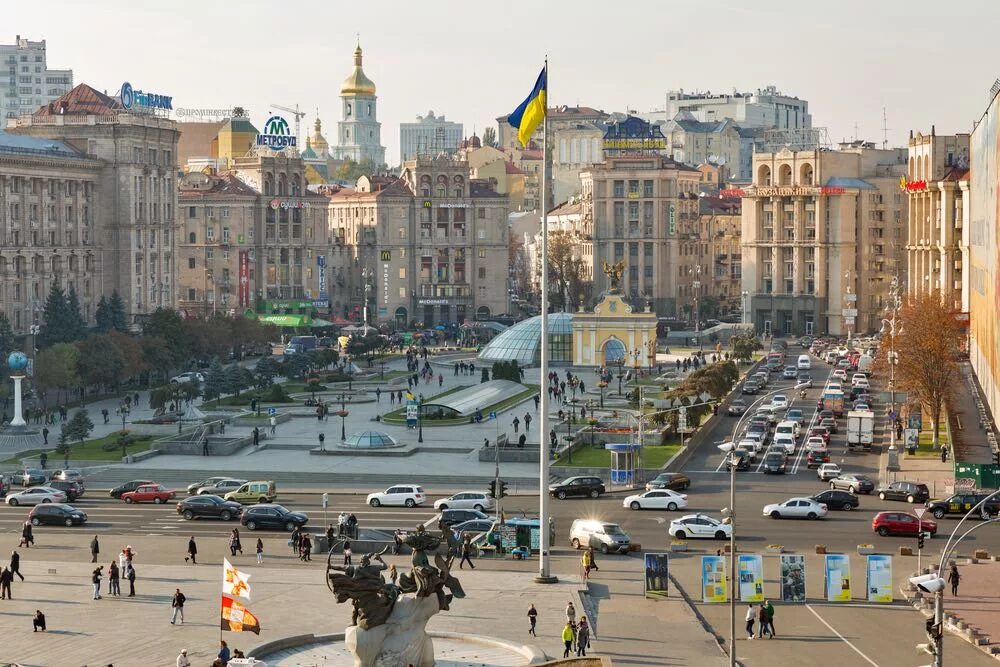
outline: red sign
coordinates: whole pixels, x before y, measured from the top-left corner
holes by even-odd
[[[723,189],[719,191],[720,197],[726,198],[729,197],[744,197],[744,190],[740,189]]]
[[[841,195],[846,192],[846,188],[842,187],[821,187],[821,195]]]
[[[250,302],[249,252],[245,251],[240,251],[239,256],[239,303],[240,307],[247,307]]]
[[[905,182],[904,189],[908,192],[927,191],[927,184],[925,180],[920,180],[916,181]]]

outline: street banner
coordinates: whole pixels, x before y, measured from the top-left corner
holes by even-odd
[[[244,308],[250,304],[250,284],[249,251],[240,251],[238,256],[239,260],[238,268],[239,272],[239,307]]]
[[[418,406],[415,400],[407,400],[406,409],[406,421],[408,427],[412,428],[417,426],[418,416]]]
[[[644,553],[645,571],[645,582],[644,597],[649,598],[660,599],[668,596],[668,553]]]
[[[851,581],[850,560],[848,555],[838,554],[827,554],[825,558],[825,579],[827,600],[831,602],[846,601],[851,601]]]
[[[806,602],[806,570],[805,557],[801,555],[792,555],[782,554],[780,558],[781,576],[781,591],[782,601],[788,603]]]
[[[725,556],[701,556],[703,603],[722,603],[728,600],[727,592],[728,588],[726,573]]]
[[[761,555],[747,554],[739,554],[737,563],[739,576],[739,599],[745,602],[764,602],[763,582],[763,563]]]
[[[868,555],[867,560],[867,597],[869,602],[888,603],[893,602],[892,579],[892,557],[888,555]]]

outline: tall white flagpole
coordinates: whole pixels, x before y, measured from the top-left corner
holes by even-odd
[[[548,64],[546,55],[545,64],[545,101],[542,128],[542,138],[543,162],[541,192],[541,229],[542,233],[541,250],[542,258],[541,291],[540,362],[539,444],[539,572],[535,579],[535,583],[555,583],[559,580],[550,573],[549,552],[550,547],[548,502],[549,452],[548,420],[549,415],[548,398],[549,349],[548,328],[548,255],[547,188],[549,168],[549,157],[547,141],[547,111],[549,103]]]

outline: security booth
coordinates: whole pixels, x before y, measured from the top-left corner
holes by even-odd
[[[607,443],[604,448],[611,451],[610,483],[620,485],[631,485],[635,479],[636,468],[641,445],[637,443]]]

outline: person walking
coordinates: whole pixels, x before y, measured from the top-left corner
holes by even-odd
[[[769,635],[773,639],[775,635],[774,620],[774,607],[770,600],[766,598],[765,603],[765,607],[767,612]]]
[[[11,586],[13,578],[13,572],[5,566],[1,572],[0,570],[0,599],[12,599],[12,595]]]
[[[23,583],[24,577],[20,570],[20,557],[19,553],[15,549],[11,553],[10,561],[10,565],[9,565],[12,576],[16,574]]]
[[[577,657],[586,657],[586,649],[589,648],[589,644],[590,628],[586,616],[582,616],[578,627],[576,636],[577,650]]]
[[[264,551],[262,539],[258,537],[256,545],[256,552],[257,564],[262,564],[263,560],[263,551]]]
[[[748,640],[752,640],[754,637],[754,623],[756,615],[751,602],[748,606],[745,618],[746,624],[746,631],[748,635]]]
[[[347,566],[351,565],[352,553],[351,544],[349,540],[345,540],[343,547],[343,554],[344,560],[343,565]]]
[[[253,442],[253,446],[255,447],[259,446],[259,441],[260,431],[259,427],[255,426],[252,432]]]
[[[589,580],[590,572],[592,567],[591,554],[590,550],[585,550],[582,555],[581,559],[581,563],[583,571],[583,577],[584,581]]]
[[[514,417],[512,423],[515,435],[516,433],[517,435],[519,429],[520,421],[517,417]]]
[[[172,609],[171,624],[175,624],[179,615],[180,618],[180,622],[183,626],[184,618],[183,608],[186,598],[179,588],[177,588],[173,596],[171,605]]]
[[[567,605],[565,612],[566,617],[568,624],[575,627],[576,610],[571,600]]]
[[[176,659],[176,667],[191,667],[191,663],[187,656],[187,649],[181,649],[180,653]]]
[[[471,541],[471,534],[466,533],[463,539],[461,551],[460,569],[464,569],[463,566],[465,562],[469,563],[471,569],[476,569],[471,559],[472,548]]]
[[[32,621],[33,625],[33,632],[37,632],[40,630],[45,633],[46,629],[46,622],[44,614],[39,610],[37,609]]]
[[[29,549],[33,543],[34,545],[33,530],[30,521],[25,521],[22,527],[20,544],[18,545]]]
[[[47,427],[43,427],[42,431],[43,439],[43,443],[44,445],[48,445],[48,436],[50,432],[48,428]]]
[[[97,563],[97,558],[100,552],[98,537],[96,534],[91,541],[90,546],[90,550],[92,557],[92,563]]]
[[[538,613],[533,603],[529,607],[527,614],[529,621],[529,634],[533,636],[537,637],[536,628]]]
[[[270,431],[270,435],[273,436],[276,434],[276,428],[277,422],[275,416],[271,416],[269,419]]]
[[[567,622],[562,631],[561,637],[564,643],[565,648],[564,649],[563,658],[568,658],[572,650],[575,637],[575,631],[571,622],[567,621]]]
[[[402,533],[400,529],[397,528],[394,533],[393,538],[394,547],[393,550],[394,555],[398,555],[400,554],[403,543]]]
[[[301,549],[301,529],[297,527],[292,531],[289,542],[289,545],[292,549],[293,554],[300,555]]]
[[[185,562],[189,561],[193,564],[196,564],[196,558],[198,550],[196,543],[193,536],[190,536],[187,549],[187,554],[188,554],[185,558]]]
[[[301,560],[306,562],[311,561],[311,557],[312,543],[311,539],[308,533],[303,534],[302,541],[302,551]]]
[[[100,587],[102,576],[102,567],[98,566],[92,573],[92,582],[94,587],[93,594],[93,599],[96,600],[103,598],[100,593]]]
[[[758,612],[758,638],[762,638],[765,633],[770,637],[771,635],[768,622],[768,617],[765,604],[761,603],[759,607]]]
[[[109,594],[120,598],[120,571],[116,562],[112,561],[109,567],[108,577],[109,579]]]
[[[525,428],[525,432],[530,432],[530,426],[532,419],[530,413],[526,412],[523,418]]]
[[[231,556],[235,557],[238,551],[242,554],[239,534],[238,529],[234,528],[231,532],[229,547],[231,552]]]
[[[136,596],[134,583],[135,585],[136,574],[135,570],[130,559],[126,561],[125,571],[125,576],[129,583],[130,591],[127,597],[134,597]]]
[[[952,564],[947,580],[951,585],[951,591],[953,596],[957,596],[961,576],[956,565]]]

